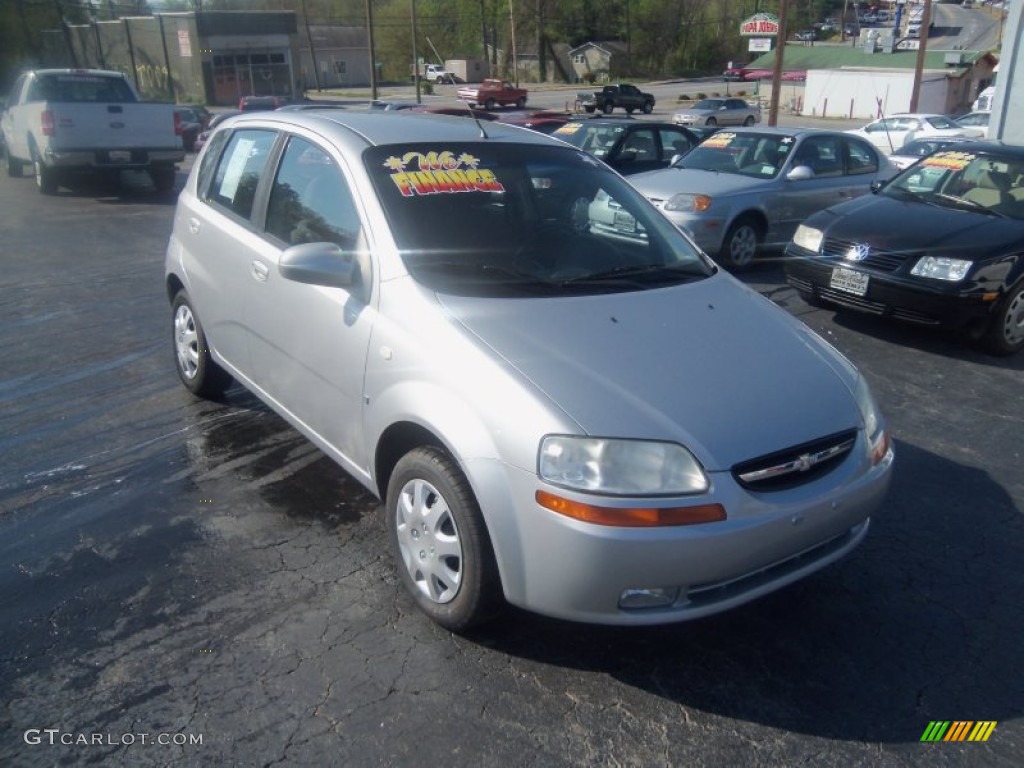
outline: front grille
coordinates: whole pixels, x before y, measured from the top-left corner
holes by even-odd
[[[856,440],[856,430],[852,429],[785,449],[737,464],[732,469],[732,474],[743,487],[758,491],[770,491],[791,488],[814,480],[835,468],[851,450]]]
[[[865,267],[886,272],[894,272],[906,261],[910,254],[883,250],[870,247],[866,258],[850,262],[859,267]],[[832,238],[825,238],[822,247],[822,255],[827,258],[845,260],[845,256],[853,249],[866,246],[866,244]]]
[[[864,312],[879,315],[887,315],[902,320],[924,325],[938,325],[941,321],[928,314],[904,307],[891,307],[885,304],[829,288],[821,287],[818,292],[819,296],[826,301],[845,306]]]

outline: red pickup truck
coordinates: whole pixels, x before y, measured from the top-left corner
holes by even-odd
[[[517,108],[522,108],[526,105],[528,90],[512,86],[509,82],[496,79],[485,79],[478,87],[469,86],[459,89],[458,98],[472,106],[477,105],[489,110],[498,105],[505,106],[514,104]]]

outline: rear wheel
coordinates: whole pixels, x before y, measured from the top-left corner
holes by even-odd
[[[985,342],[988,349],[994,354],[1002,356],[1013,354],[1024,348],[1024,282],[1020,282],[1000,302],[986,333]]]
[[[516,102],[516,108],[523,109],[526,105],[527,101],[526,97],[519,97]]]
[[[152,181],[157,192],[164,194],[171,192],[174,188],[176,177],[176,169],[172,166],[157,166],[150,169],[149,173]]]
[[[453,458],[439,447],[425,446],[410,451],[396,465],[388,485],[386,508],[389,535],[401,580],[421,610],[438,623],[452,631],[464,631],[489,618],[500,603],[500,580],[483,517],[468,482]]]
[[[22,177],[23,166],[21,161],[16,159],[10,154],[9,148],[6,153],[7,171],[8,176],[13,177]]]
[[[723,242],[723,246],[719,254],[719,259],[724,266],[731,271],[737,272],[742,271],[750,267],[756,255],[758,247],[763,236],[762,229],[756,220],[749,216],[744,216],[734,222],[730,227]]]
[[[490,98],[485,101],[484,108],[489,111],[495,109],[496,103],[493,98]]]
[[[713,117],[709,117],[706,122],[706,126],[710,127],[714,127],[717,126],[717,120]]]
[[[743,124],[745,126],[751,126],[755,123],[755,119],[752,115],[748,115]]]
[[[628,115],[630,115],[634,112],[635,108],[633,107],[624,107],[625,110]]]
[[[212,359],[203,329],[191,305],[190,297],[183,291],[179,291],[173,300],[172,307],[173,322],[172,329],[176,366],[179,377],[186,388],[196,396],[209,399],[219,396],[231,383],[230,375],[225,371]]]
[[[587,113],[594,113],[595,111],[595,107],[593,106],[586,106],[584,108]]]
[[[56,193],[58,186],[57,175],[55,169],[46,166],[37,155],[33,160],[36,183],[40,193],[47,195],[52,195]]]
[[[611,114],[615,106],[609,102],[606,102],[602,107],[602,111],[606,114]]]

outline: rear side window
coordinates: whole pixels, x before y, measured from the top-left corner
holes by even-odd
[[[851,138],[847,140],[848,152],[847,175],[875,174],[879,169],[877,153],[865,142]]]
[[[210,202],[224,207],[242,218],[249,219],[251,215],[257,187],[262,176],[277,134],[267,130],[240,130],[233,133],[220,159],[208,196]]]

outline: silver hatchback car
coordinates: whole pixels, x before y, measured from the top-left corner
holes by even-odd
[[[197,161],[180,196],[165,261],[178,376],[198,396],[219,396],[234,378],[268,404],[382,500],[398,572],[413,599],[434,621],[459,632],[490,616],[505,601],[546,615],[597,623],[637,625],[681,621],[730,608],[786,585],[840,558],[862,540],[889,484],[892,456],[887,428],[864,379],[845,358],[796,320],[719,269],[620,176],[586,153],[532,131],[462,118],[407,114],[305,111],[240,115],[219,128]],[[615,204],[614,228],[593,219],[599,201]]]

